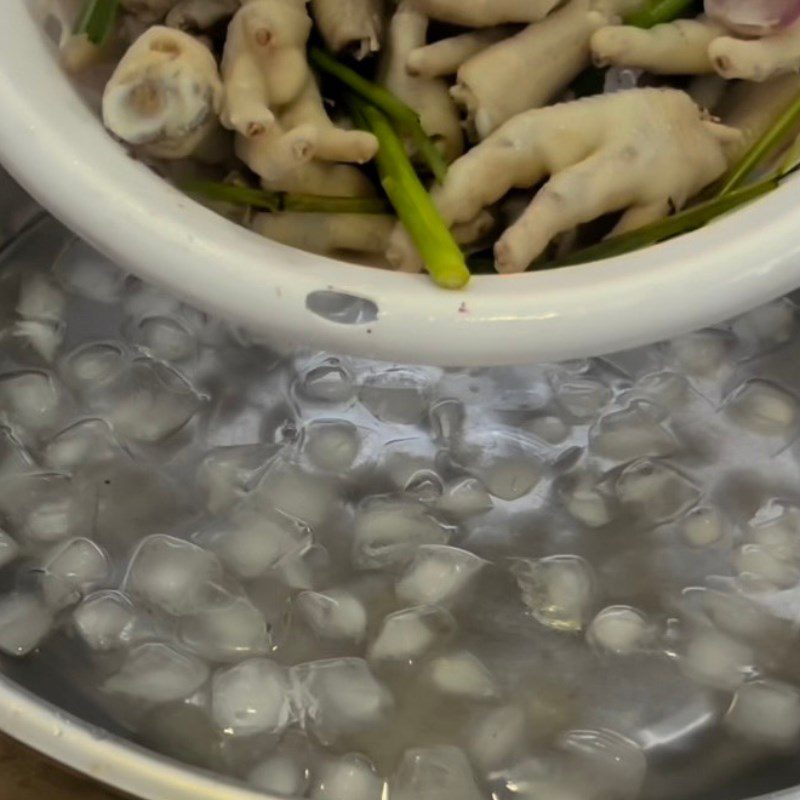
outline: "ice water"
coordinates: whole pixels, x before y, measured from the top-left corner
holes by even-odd
[[[0,282],[0,651],[17,662],[21,677],[54,664],[79,694],[139,742],[227,775],[269,795],[354,800],[411,800],[698,800],[748,769],[796,753],[800,740],[800,695],[795,636],[800,617],[800,380],[796,306],[788,297],[729,323],[668,343],[604,358],[510,369],[440,370],[305,352],[287,356],[126,275],[49,222],[43,233],[64,238],[59,258],[30,260],[33,232],[8,251]]]

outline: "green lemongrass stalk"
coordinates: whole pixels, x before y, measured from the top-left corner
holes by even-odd
[[[75,35],[85,35],[92,44],[99,46],[105,42],[114,30],[116,23],[119,7],[119,0],[86,0],[75,26],[74,31]]]
[[[268,191],[218,182],[201,180],[183,182],[179,187],[185,192],[211,201],[227,203],[275,212],[290,211],[294,212],[327,213],[385,214],[391,213],[391,207],[383,198],[363,197],[347,197],[325,196]]]
[[[360,97],[378,108],[398,125],[405,135],[411,138],[420,156],[428,166],[438,182],[443,181],[447,171],[447,164],[438,148],[422,128],[418,114],[409,106],[385,88],[366,79],[354,70],[343,64],[323,49],[312,46],[309,51],[309,60],[317,69],[334,78]]]
[[[799,92],[785,110],[765,132],[755,141],[725,178],[723,183],[716,193],[716,197],[722,197],[730,193],[739,187],[780,148],[800,120],[800,94]]]
[[[798,135],[788,149],[781,163],[779,173],[783,175],[790,174],[797,170],[800,160],[800,135]]]
[[[466,285],[470,277],[464,256],[426,189],[419,179],[407,155],[404,145],[386,115],[379,109],[355,96],[351,96],[350,101],[356,123],[361,127],[372,132],[378,140],[379,146],[376,161],[382,185],[398,216],[415,244],[432,279],[440,286],[450,289],[459,289]]]
[[[771,177],[753,185],[737,189],[722,197],[717,197],[659,221],[611,238],[580,250],[564,259],[542,266],[547,268],[565,266],[600,260],[624,254],[700,228],[717,217],[768,193],[777,187],[785,174]]]
[[[623,19],[625,24],[642,28],[648,29],[657,25],[670,22],[684,15],[694,4],[694,0],[646,0],[643,6]]]

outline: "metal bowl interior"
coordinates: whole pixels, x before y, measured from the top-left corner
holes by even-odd
[[[44,644],[39,658],[19,660],[0,657],[0,729],[58,761],[142,800],[266,800],[264,796],[218,775],[193,768],[139,746],[139,739],[101,710],[90,681],[80,681],[82,659],[64,645],[69,639]],[[654,789],[645,794],[643,800],[658,800],[679,797],[683,800],[741,800],[758,796],[784,800],[800,796],[794,786],[800,786],[800,766],[795,751],[766,757],[757,748],[731,749],[726,738],[713,735],[703,721],[709,717],[707,704],[682,701],[672,693],[670,681],[642,684],[633,679],[637,670],[625,672],[621,665],[611,662],[598,686],[602,694],[621,690],[633,707],[655,712],[648,737],[652,746],[648,757],[661,776]],[[8,267],[13,257],[24,268],[47,262],[70,235],[48,217],[24,228],[4,251]],[[89,322],[92,336],[97,336],[95,315],[84,311],[76,323]],[[697,752],[702,752],[703,771],[698,770]],[[107,313],[106,323],[113,328],[114,319]],[[4,573],[4,581],[14,576]]]
[[[0,730],[56,761],[138,800],[279,800],[274,796],[251,790],[222,776],[188,766],[144,748],[126,738],[123,731],[54,674],[52,661],[39,666],[2,659],[0,663]],[[796,800],[800,795],[800,765],[794,753],[759,762],[758,768],[722,782],[711,792],[705,791],[700,795],[685,794],[686,800]],[[676,789],[694,781],[676,762]],[[660,795],[646,800],[663,800]],[[719,765],[710,764],[711,769],[718,769]]]
[[[465,292],[441,291],[426,278],[353,265],[301,252],[263,239],[202,208],[132,159],[106,133],[96,116],[58,66],[55,47],[44,30],[42,10],[54,0],[9,0],[0,36],[0,161],[51,212],[97,247],[140,276],[186,296],[196,304],[273,337],[358,355],[394,360],[455,365],[516,363],[590,355],[651,342],[720,320],[782,294],[800,283],[800,230],[797,221],[800,181],[793,181],[767,197],[709,227],[644,251],[588,265],[512,276],[477,276]]]

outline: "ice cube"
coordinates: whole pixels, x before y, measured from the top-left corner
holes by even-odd
[[[381,800],[384,787],[384,783],[368,760],[358,754],[347,754],[339,758],[326,758],[314,773],[310,797],[314,800]]]
[[[197,344],[194,334],[177,319],[164,316],[151,316],[140,321],[134,335],[134,340],[154,358],[173,362],[187,360],[195,354],[197,349]]]
[[[797,399],[783,388],[755,378],[744,383],[729,396],[725,403],[725,408],[728,415],[744,429],[760,435],[786,437],[795,429],[798,418]]]
[[[503,500],[512,501],[520,498],[529,493],[538,482],[541,477],[541,466],[536,460],[521,457],[517,458],[498,459],[482,473],[484,483],[491,494]]]
[[[33,595],[21,593],[13,593],[0,597],[0,651],[12,656],[24,656],[34,650],[50,631],[53,621],[49,610]]]
[[[577,773],[569,759],[559,754],[548,754],[547,756],[529,757],[507,768],[495,771],[489,775],[489,782],[492,789],[492,797],[504,798],[504,800],[536,800],[541,797],[551,800],[612,800],[604,797],[600,792],[595,793]]]
[[[433,470],[421,470],[411,478],[404,488],[404,493],[408,496],[416,499],[423,503],[430,504],[436,503],[441,496],[444,490],[443,482],[440,476]]]
[[[543,466],[530,442],[521,437],[504,433],[499,430],[471,436],[468,440],[460,445],[455,459],[475,477],[479,478],[491,495],[510,502],[526,495],[537,485],[543,474]]]
[[[731,337],[721,331],[709,330],[697,331],[671,341],[669,345],[670,355],[677,371],[699,376],[705,376],[718,370],[732,346]]]
[[[517,705],[505,705],[480,714],[476,724],[468,734],[467,747],[470,757],[479,768],[485,771],[497,769],[510,763],[521,754],[525,747],[526,727],[525,712]]]
[[[11,536],[0,527],[0,569],[13,561],[19,556],[20,552],[19,546]]]
[[[125,438],[144,443],[157,443],[184,427],[199,409],[203,401],[184,377],[176,371],[162,364],[143,359],[133,363],[125,376],[125,388],[120,391],[108,414],[108,418],[117,434]]]
[[[613,517],[609,499],[601,489],[595,477],[587,473],[576,473],[567,477],[563,482],[560,491],[565,508],[572,517],[587,526],[593,528],[598,528],[608,524]]]
[[[52,273],[54,277],[66,291],[103,303],[115,303],[120,297],[126,276],[120,269],[81,240],[76,239],[65,248],[55,262]]]
[[[145,283],[136,279],[131,279],[123,298],[123,311],[126,316],[134,320],[139,320],[154,316],[172,316],[180,313],[182,304],[178,298],[150,284]]]
[[[283,667],[266,658],[254,658],[217,672],[212,679],[211,713],[216,724],[226,733],[233,736],[245,736],[261,733],[279,734],[296,719],[291,699],[291,686],[288,674]]]
[[[762,546],[754,544],[748,544],[741,547],[734,553],[733,564],[742,582],[747,586],[761,587],[765,585],[783,589],[791,588],[800,582],[800,570],[791,564],[777,558]]]
[[[87,597],[73,610],[73,622],[76,631],[89,648],[99,651],[109,651],[128,644],[136,618],[136,612],[131,602],[123,593],[113,590],[95,592]]]
[[[712,688],[731,691],[744,682],[754,669],[755,655],[751,647],[713,629],[700,629],[695,631],[688,641],[685,652],[680,662],[681,668],[686,676],[698,683]]]
[[[12,476],[31,471],[33,467],[33,462],[29,454],[23,446],[7,427],[0,426],[0,480],[5,477]]]
[[[394,612],[385,618],[375,638],[369,647],[368,656],[372,661],[389,661],[413,663],[428,653],[432,649],[445,643],[455,632],[456,624],[451,614],[444,609],[436,606],[418,606]]]
[[[279,449],[277,446],[257,444],[215,448],[204,457],[197,469],[196,479],[199,487],[204,493],[208,510],[216,514],[226,510],[243,497],[260,472]]]
[[[669,455],[675,451],[677,444],[671,433],[663,427],[660,421],[664,414],[662,410],[647,401],[636,401],[624,409],[610,413],[600,418],[590,429],[590,447],[596,454],[619,461],[627,461],[646,456],[653,457]]]
[[[38,371],[20,371],[0,375],[0,416],[13,430],[22,429],[34,434],[39,434],[53,427],[61,417],[63,401],[61,390],[51,376],[46,373]]]
[[[57,352],[63,341],[65,329],[63,325],[49,321],[29,319],[20,319],[14,323],[11,333],[12,338],[28,347],[48,364],[53,362]]]
[[[206,608],[214,591],[214,585],[222,579],[222,569],[220,563],[212,553],[189,542],[165,535],[157,534],[143,539],[132,557],[124,583],[124,587],[132,597],[139,599],[148,606],[178,616],[196,613]]]
[[[420,503],[400,501],[383,500],[370,503],[358,513],[354,525],[352,559],[354,566],[361,569],[382,569],[387,567],[401,565],[409,560],[418,546],[428,544],[445,544],[450,536],[450,530],[431,516]]]
[[[576,756],[582,770],[588,773],[588,779],[599,796],[631,800],[638,797],[646,774],[647,764],[645,754],[635,742],[615,732],[608,730],[573,730],[562,736],[559,743],[561,748],[567,752]]]
[[[331,357],[309,370],[301,379],[298,385],[298,393],[303,397],[318,402],[336,404],[347,403],[353,400],[355,396],[355,389],[352,376],[339,359]]]
[[[428,405],[429,382],[424,374],[414,369],[400,368],[391,368],[366,379],[360,391],[360,400],[377,419],[387,423],[410,424],[417,424],[422,420]]]
[[[64,317],[66,299],[62,290],[46,275],[39,273],[30,273],[24,277],[21,283],[16,309],[19,316],[26,319],[60,322]]]
[[[253,768],[248,775],[247,780],[250,785],[259,790],[269,794],[284,797],[299,797],[305,795],[307,782],[306,769],[288,754],[277,753],[269,756]]]
[[[629,606],[609,606],[598,613],[587,629],[587,639],[589,643],[600,649],[619,654],[628,654],[641,648],[648,638],[649,633],[647,620],[641,612]]]
[[[782,622],[745,597],[728,592],[705,590],[702,594],[702,606],[709,618],[717,627],[736,638],[743,639],[752,644],[764,644],[777,640],[786,634]]]
[[[476,784],[469,761],[461,750],[455,747],[441,745],[436,747],[410,749],[405,752],[401,762],[392,780],[390,796],[394,800],[482,800],[483,794]]]
[[[622,504],[628,507],[641,518],[656,524],[668,521],[691,508],[699,501],[700,494],[697,488],[679,472],[664,462],[648,459],[639,459],[626,467],[618,476],[615,485],[617,496]]]
[[[796,316],[797,310],[793,303],[787,298],[782,298],[757,308],[737,318],[732,325],[733,332],[752,354],[786,343],[792,338],[796,329]]]
[[[358,456],[360,448],[360,435],[357,427],[348,421],[336,421],[320,420],[312,423],[306,428],[305,447],[305,452],[312,464],[320,469],[340,474],[346,472],[353,464]]]
[[[268,652],[269,640],[265,619],[248,599],[240,597],[228,597],[225,601],[194,615],[183,616],[179,625],[179,635],[182,642],[186,647],[207,660],[218,662],[231,662]]]
[[[320,526],[330,514],[335,505],[336,495],[329,479],[307,473],[295,466],[287,463],[277,462],[270,465],[255,490],[257,500],[263,509],[276,509],[291,517],[301,520],[313,528]]]
[[[718,510],[712,507],[701,507],[689,511],[682,521],[681,530],[683,537],[690,546],[698,548],[708,547],[718,542],[724,536],[724,523]]]
[[[382,448],[385,468],[389,479],[395,488],[403,492],[412,484],[418,482],[418,477],[427,473],[435,473],[435,462],[436,451],[429,439],[421,437],[399,439],[389,443]]]
[[[535,436],[551,445],[556,445],[562,443],[569,435],[570,431],[570,427],[559,417],[551,415],[543,415],[532,418],[524,423],[523,428],[531,433]]]
[[[115,438],[109,425],[101,419],[85,419],[70,426],[53,437],[44,447],[43,460],[48,467],[55,469],[71,470],[83,465],[104,463],[127,455]]]
[[[690,395],[690,388],[687,378],[683,375],[666,369],[665,371],[652,373],[643,376],[635,383],[634,392],[652,400],[665,408],[672,410],[679,408],[686,402]]]
[[[251,579],[261,575],[291,555],[304,552],[313,543],[310,529],[299,521],[277,513],[265,514],[250,506],[245,506],[234,511],[229,521],[211,532],[204,537],[208,547],[216,553],[226,566],[243,579]]]
[[[362,601],[351,592],[344,589],[333,588],[322,592],[302,591],[295,600],[295,607],[315,634],[324,638],[349,640],[359,642],[365,637],[368,619],[367,611]]]
[[[612,394],[610,389],[601,383],[586,379],[572,379],[563,382],[554,387],[557,399],[561,406],[574,418],[579,421],[586,421],[596,416],[599,411],[610,401]]]
[[[434,441],[443,446],[451,446],[459,440],[462,434],[466,413],[463,403],[457,399],[447,398],[438,401],[431,406],[429,413],[430,425]]]
[[[209,678],[209,670],[205,663],[195,657],[179,651],[169,645],[159,642],[149,642],[134,647],[129,653],[120,670],[105,681],[102,688],[108,693],[121,695],[147,703],[166,703],[186,698],[198,690]]]
[[[0,480],[0,513],[4,513],[10,522],[12,531],[19,540],[26,540],[35,544],[49,544],[73,537],[77,537],[91,533],[96,509],[96,496],[90,487],[82,486],[67,475],[60,473],[32,473]]]
[[[772,501],[759,508],[749,523],[750,539],[775,558],[782,561],[795,561],[800,559],[800,509],[795,506],[778,501]]]
[[[423,545],[416,549],[412,561],[396,584],[397,598],[408,605],[445,605],[451,603],[461,595],[472,580],[487,562],[483,559],[466,550],[443,545]]]
[[[452,481],[444,486],[441,496],[437,501],[437,507],[440,511],[460,519],[466,518],[487,512],[493,507],[493,501],[483,485],[476,478],[460,478]]]
[[[783,747],[794,743],[800,735],[800,693],[794,686],[773,680],[764,679],[747,682],[738,689],[725,718],[727,728],[739,735],[759,742]]]
[[[484,664],[469,651],[457,651],[433,658],[426,666],[425,670],[427,679],[436,690],[447,695],[482,700],[491,699],[497,695],[497,687],[491,674]]]
[[[364,660],[359,658],[343,658],[310,662],[296,666],[291,669],[292,678],[300,697],[305,723],[324,744],[330,744],[342,735],[372,728],[384,722],[393,705],[393,699],[390,691],[375,679]]]
[[[553,629],[563,631],[579,631],[587,624],[595,601],[596,584],[592,568],[583,558],[573,555],[560,555],[537,559],[517,559],[513,565],[512,570],[522,594],[522,599],[536,620]]]
[[[47,605],[54,610],[59,610],[79,602],[91,589],[96,588],[108,579],[111,567],[109,558],[105,551],[90,539],[80,538],[72,540],[59,549],[45,564],[40,580],[43,597]]]
[[[328,551],[322,545],[313,545],[303,550],[299,550],[289,554],[275,565],[275,574],[290,588],[296,590],[313,590],[324,582],[330,562]]]
[[[76,349],[66,357],[62,366],[62,371],[65,381],[83,393],[94,393],[119,378],[128,365],[128,355],[120,344],[112,342],[92,342]]]

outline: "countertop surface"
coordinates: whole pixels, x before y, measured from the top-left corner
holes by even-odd
[[[0,799],[9,800],[120,800],[119,796],[86,779],[76,776],[7,737],[0,735]]]

